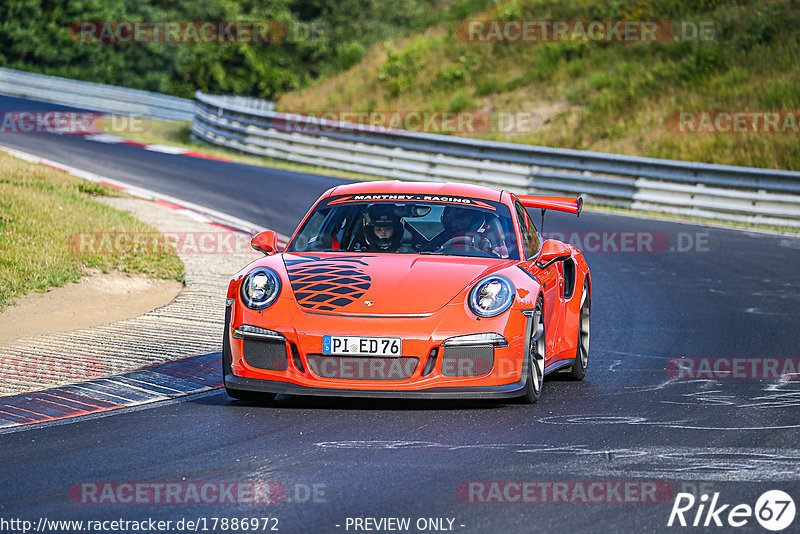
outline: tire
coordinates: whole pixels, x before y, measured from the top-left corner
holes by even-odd
[[[519,401],[525,404],[534,404],[540,399],[543,387],[545,363],[545,331],[543,307],[543,297],[540,295],[534,312],[531,336],[528,347],[526,351],[527,363],[527,373],[525,390],[523,395],[519,397]]]
[[[261,403],[275,400],[276,394],[237,389],[229,387],[225,382],[226,374],[231,373],[230,358],[230,345],[228,337],[228,332],[229,316],[226,310],[225,328],[223,334],[222,367],[223,385],[226,392],[231,398],[243,401]]]
[[[587,279],[583,286],[583,290],[581,298],[581,304],[579,321],[578,344],[576,355],[570,371],[564,375],[567,379],[579,381],[584,379],[588,364],[590,337],[590,322],[591,300],[589,296],[589,284]]]

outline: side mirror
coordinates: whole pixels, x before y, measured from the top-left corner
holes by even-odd
[[[275,231],[271,230],[265,230],[253,236],[251,240],[251,247],[256,250],[266,255],[270,255],[278,252],[277,235]]]
[[[552,239],[547,239],[543,244],[537,262],[542,267],[544,267],[555,261],[568,259],[571,255],[570,251],[564,243],[560,241]]]

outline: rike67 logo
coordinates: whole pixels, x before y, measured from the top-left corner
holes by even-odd
[[[753,518],[764,528],[770,531],[777,532],[782,531],[794,523],[796,511],[795,503],[790,495],[780,490],[771,490],[762,494],[757,500],[754,507],[743,503],[734,505],[720,503],[719,499],[720,495],[717,491],[710,497],[705,492],[698,499],[691,493],[678,493],[671,511],[667,526],[698,527],[730,527],[737,528],[750,525]]]

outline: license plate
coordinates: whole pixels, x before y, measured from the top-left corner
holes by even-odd
[[[338,336],[327,335],[323,337],[323,353],[333,355],[365,355],[374,356],[397,357],[401,357],[401,338],[382,337]]]

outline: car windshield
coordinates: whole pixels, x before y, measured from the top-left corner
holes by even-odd
[[[325,251],[369,253],[426,254],[519,259],[515,233],[509,209],[501,203],[474,199],[447,197],[450,201],[417,200],[415,195],[401,195],[406,201],[371,200],[380,195],[369,195],[370,200],[365,201],[352,196],[330,198],[320,203],[308,217],[302,227],[287,248],[287,252]],[[430,196],[417,195],[425,200]]]

